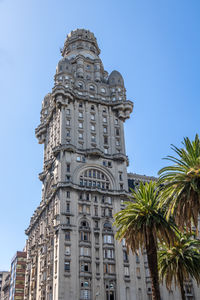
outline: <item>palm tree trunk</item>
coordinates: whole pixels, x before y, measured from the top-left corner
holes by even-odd
[[[181,296],[182,300],[186,300],[185,292],[184,289],[183,278],[180,273],[179,271],[178,274],[178,278],[181,294]]]
[[[148,263],[150,273],[152,284],[152,299],[155,300],[160,300],[160,294],[159,283],[158,270],[157,251],[157,246],[152,233],[151,232],[148,241],[149,241],[148,243],[146,238],[146,247]]]

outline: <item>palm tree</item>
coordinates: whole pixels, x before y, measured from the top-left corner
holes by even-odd
[[[115,214],[115,220],[114,224],[117,228],[116,238],[121,241],[124,237],[126,242],[127,250],[131,249],[133,253],[140,249],[146,248],[148,262],[152,284],[152,295],[154,300],[160,300],[160,296],[157,261],[157,239],[164,241],[169,245],[174,239],[174,232],[169,221],[165,218],[162,210],[159,206],[159,193],[158,188],[155,182],[152,182],[144,184],[141,181],[138,190],[132,191],[132,201],[126,203],[126,208]]]
[[[200,210],[200,140],[197,134],[195,140],[191,142],[189,138],[184,138],[184,142],[182,142],[184,147],[180,149],[173,145],[171,146],[172,150],[176,153],[178,157],[171,156],[167,156],[166,160],[173,162],[174,165],[165,167],[161,169],[158,173],[160,175],[159,182],[163,187],[163,203],[169,207],[168,214],[168,218],[170,215],[174,215],[175,221],[179,228],[183,231],[184,227],[191,230],[193,223],[197,229],[198,221],[198,217]]]
[[[165,244],[161,245],[161,247],[158,252],[158,262],[159,274],[162,281],[165,279],[166,285],[169,290],[174,280],[175,285],[180,288],[182,300],[186,300],[184,289],[184,281],[189,279],[189,276],[196,280],[199,285],[200,281],[200,251],[199,253],[200,241],[193,239],[187,234],[177,233],[177,238],[174,245],[170,246]]]

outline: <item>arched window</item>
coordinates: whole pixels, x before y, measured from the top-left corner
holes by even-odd
[[[103,87],[101,87],[100,91],[102,92],[100,93],[105,93],[106,91],[107,90]]]
[[[87,221],[86,220],[82,220],[80,224],[81,227],[85,227],[89,228],[89,225]]]
[[[104,223],[104,229],[108,230],[112,230],[112,226],[109,222],[105,222],[107,223]]]
[[[80,174],[80,185],[92,188],[98,188],[107,190],[110,189],[110,182],[108,178],[102,171],[95,169],[87,169]]]
[[[103,107],[102,111],[103,113],[107,113],[107,111],[106,107]]]
[[[90,85],[89,88],[90,91],[95,91],[95,86],[94,85]]]
[[[77,84],[77,87],[80,89],[84,89],[84,85],[80,80]]]

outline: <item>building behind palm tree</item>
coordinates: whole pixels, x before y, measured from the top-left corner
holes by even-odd
[[[126,92],[122,75],[114,70],[110,75],[105,71],[101,60],[99,56],[100,52],[96,39],[90,31],[79,28],[68,35],[62,50],[62,58],[59,62],[56,70],[55,81],[52,92],[46,95],[42,103],[41,122],[35,132],[40,144],[44,144],[44,160],[43,169],[39,176],[43,184],[42,193],[42,200],[32,216],[29,227],[25,230],[28,237],[27,246],[27,264],[25,284],[25,300],[68,300],[86,299],[95,300],[146,300],[151,299],[151,286],[145,251],[138,255],[128,255],[123,240],[120,245],[114,238],[115,230],[112,226],[113,220],[113,214],[124,208],[124,201],[128,200],[129,194],[129,186],[133,187],[141,180],[151,180],[150,177],[127,174],[128,159],[126,155],[124,136],[124,123],[132,111],[133,103],[126,99]],[[161,290],[163,300],[174,300],[179,298],[179,291],[168,292],[164,286]]]

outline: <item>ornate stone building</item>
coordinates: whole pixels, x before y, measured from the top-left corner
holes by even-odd
[[[42,102],[41,121],[35,132],[40,144],[44,144],[44,161],[43,170],[39,177],[43,184],[41,203],[36,210],[26,231],[28,236],[27,247],[28,258],[25,285],[25,300],[40,300],[70,300],[84,299],[103,300],[126,300],[135,299],[145,300],[151,298],[151,288],[149,275],[144,267],[146,263],[144,253],[139,257],[127,254],[124,243],[120,244],[114,240],[113,215],[121,209],[128,195],[127,160],[124,138],[124,123],[132,111],[133,103],[126,99],[126,92],[123,79],[119,72],[113,71],[110,75],[105,71],[101,60],[99,56],[100,52],[96,39],[91,31],[79,29],[68,34],[62,52],[63,57],[59,62],[56,70],[54,86],[51,93],[47,94]],[[169,293],[163,289],[167,299],[178,299],[179,292]]]
[[[0,271],[0,300],[1,300],[5,299],[3,298],[4,294],[3,289],[4,283],[5,285],[6,278],[9,274],[9,272],[7,271]]]

